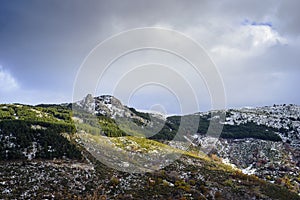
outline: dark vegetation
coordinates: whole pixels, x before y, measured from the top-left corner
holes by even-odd
[[[133,108],[129,108],[129,110],[138,116],[139,116],[147,120],[151,120],[151,119],[148,113],[140,112]]]
[[[253,138],[258,139],[273,141],[281,141],[281,139],[275,132],[279,131],[278,130],[273,128],[268,127],[264,125],[258,125],[254,123],[250,122],[249,122],[245,124],[235,125],[225,125],[222,132],[221,136],[222,138],[233,139]]]
[[[115,121],[115,120],[112,119],[104,116],[102,116],[98,117],[98,118],[101,129],[101,133],[107,136],[111,137],[115,137],[126,136],[126,133],[122,130],[119,127]]]
[[[250,138],[266,140],[273,141],[281,141],[281,138],[275,133],[281,131],[274,128],[271,128],[264,125],[258,125],[249,121],[248,123],[237,125],[224,125],[220,137],[228,139],[239,139]],[[192,127],[194,123],[199,122],[197,133],[201,135],[206,135],[208,128],[210,124],[210,116],[202,116],[197,119],[193,118],[189,121],[190,125],[185,126],[182,132],[178,132],[180,126],[180,122],[183,117],[177,116],[171,116],[173,117],[168,117],[165,125],[161,131],[150,139],[161,140],[172,140],[176,134],[183,135],[183,134],[188,135],[194,132],[188,127]],[[185,124],[189,124],[186,121]]]
[[[13,120],[8,121],[1,121],[0,124],[1,135],[0,150],[0,160],[19,159],[25,158],[25,156],[22,152],[26,149],[33,149],[33,142],[36,142],[37,146],[36,158],[43,158],[47,159],[67,157],[68,158],[80,159],[81,157],[80,151],[77,149],[75,145],[71,143],[63,136],[59,133],[71,133],[75,131],[74,126],[69,125],[60,123],[35,122],[29,121]],[[42,129],[36,129],[32,128],[32,125],[42,127]]]
[[[25,158],[24,152],[33,152],[36,148],[35,158],[43,158],[47,159],[67,157],[68,158],[81,159],[81,153],[72,142],[62,135],[62,133],[70,134],[74,134],[76,131],[74,124],[71,119],[71,110],[65,107],[57,105],[43,105],[32,107],[34,106],[16,105],[2,105],[0,112],[0,160],[19,159]]]
[[[115,121],[115,120],[110,118],[106,116],[101,115],[95,116],[85,112],[82,112],[74,114],[77,118],[78,117],[84,121],[80,122],[75,121],[76,129],[79,131],[83,131],[87,133],[90,133],[94,135],[105,135],[111,137],[116,137],[125,136],[126,134],[125,132],[121,130]]]

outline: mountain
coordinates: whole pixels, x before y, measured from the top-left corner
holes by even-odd
[[[285,185],[289,189],[299,193],[300,173],[300,106],[290,104],[288,105],[284,104],[282,105],[277,105],[254,108],[231,109],[226,112],[226,117],[224,130],[222,134],[223,138],[219,139],[213,151],[217,155],[241,170],[245,173],[249,174],[253,174],[261,178],[277,184]],[[239,136],[248,134],[242,133],[249,124],[264,128],[265,129],[254,133],[253,137],[246,137],[244,138],[234,137],[235,132],[227,130],[233,130],[236,126],[239,130]],[[197,144],[203,143],[207,138],[199,135]],[[265,132],[267,137],[258,136]],[[271,137],[269,133],[276,134],[277,138],[273,136]]]
[[[278,105],[256,108],[229,109],[225,111],[226,117],[222,120],[216,116],[215,111],[193,114],[185,116],[165,116],[155,113],[145,113],[126,106],[113,96],[103,95],[95,98],[89,95],[82,100],[71,104],[51,105],[38,105],[4,104],[0,105],[0,199],[170,199],[298,199],[300,178],[299,171],[299,105]],[[217,120],[217,123],[223,125],[223,131],[220,138],[206,133],[211,120]],[[209,153],[204,151],[210,145],[210,141],[215,141],[215,144]],[[183,122],[187,125],[182,127],[179,122]],[[197,127],[195,132],[193,128],[196,123]]]
[[[137,111],[136,109],[125,106],[117,99],[115,97],[108,95],[104,95],[97,97],[92,97],[91,95],[87,95],[83,100],[76,102],[72,105],[73,113],[74,113],[73,120],[74,118],[76,123],[78,131],[79,130],[90,132],[94,129],[97,128],[101,129],[101,134],[109,136],[122,136],[126,135],[126,133],[130,135],[151,137],[155,133],[159,131],[163,126],[165,122],[165,117],[156,113],[145,113]],[[98,118],[101,118],[100,122],[98,122]],[[99,132],[99,129],[93,131]],[[97,125],[100,123],[100,126]]]

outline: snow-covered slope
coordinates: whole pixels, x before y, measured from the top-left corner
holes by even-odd
[[[284,142],[290,143],[293,146],[298,146],[300,149],[300,106],[290,104],[288,105],[285,104],[281,105],[277,105],[254,108],[231,109],[227,111],[227,116],[226,120],[224,124],[237,125],[244,124],[248,122],[253,122],[259,125],[267,125],[265,126],[278,129],[278,132],[277,132]]]

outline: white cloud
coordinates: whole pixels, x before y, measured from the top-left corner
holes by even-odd
[[[298,103],[299,96],[293,92],[296,78],[290,78],[299,74],[299,62],[297,58],[298,45],[293,39],[279,32],[277,28],[270,23],[258,23],[241,24],[241,22],[216,23],[221,25],[215,27],[209,26],[202,26],[198,25],[186,30],[186,33],[199,41],[203,45],[218,68],[223,79],[226,92],[228,107],[238,107],[248,105],[254,106],[261,105],[267,105],[275,103]]]
[[[71,93],[56,91],[52,91],[41,89],[34,89],[23,87],[21,87],[16,79],[9,71],[5,69],[0,64],[0,103],[17,103],[32,104],[32,105],[44,103],[56,103],[71,102]]]
[[[19,85],[15,78],[7,71],[0,65],[0,92],[6,92],[15,90],[19,88]]]
[[[267,25],[241,25],[241,26],[228,32],[223,34],[218,45],[212,47],[210,51],[216,59],[243,59],[257,56],[261,55],[267,51],[271,47],[277,45],[284,45],[288,43],[288,40],[280,35],[278,32],[271,27]]]
[[[252,37],[252,46],[255,47],[269,47],[275,45],[279,43],[282,44],[286,44],[288,40],[282,37],[274,30],[269,26],[263,25],[265,26],[246,26],[246,32],[248,32]]]

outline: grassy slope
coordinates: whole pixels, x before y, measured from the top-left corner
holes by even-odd
[[[152,173],[146,173],[147,178],[153,180],[152,185],[144,181],[141,187],[131,189],[125,192],[132,194],[136,199],[163,195],[165,197],[172,193],[178,193],[178,197],[191,195],[191,197],[200,199],[210,198],[213,196],[217,199],[246,198],[247,199],[251,197],[262,199],[300,199],[297,195],[280,186],[269,183],[260,179],[253,175],[249,176],[244,174],[238,169],[234,169],[230,166],[222,163],[220,159],[216,157],[209,157],[203,153],[191,150],[192,151],[183,151],[155,141],[140,137],[129,136],[114,138],[109,138],[102,136],[98,136],[86,134],[84,137],[89,138],[100,144],[108,144],[108,140],[116,147],[128,152],[143,152],[146,154],[154,150],[160,153],[171,152],[178,154],[181,154],[181,157],[169,165]],[[128,150],[127,146],[133,146],[135,147]],[[171,188],[168,183],[175,184]],[[171,173],[177,174],[172,177]],[[145,151],[138,151],[142,149]]]

